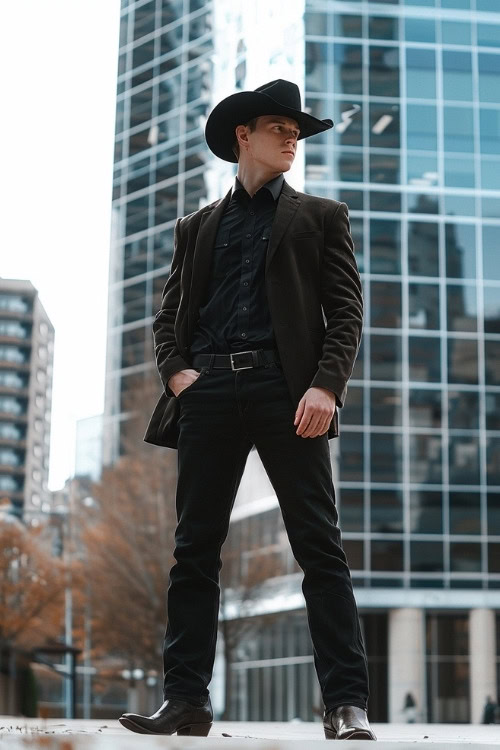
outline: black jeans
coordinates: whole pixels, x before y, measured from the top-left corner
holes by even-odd
[[[314,654],[314,663],[326,709],[345,704],[366,708],[369,696],[367,662],[349,568],[341,543],[327,435],[307,439],[296,435],[295,410],[281,366],[271,365],[238,371],[202,368],[200,377],[179,394],[178,481],[176,499],[177,521],[174,556],[177,562],[171,567],[167,601],[168,618],[164,643],[164,698],[182,697],[197,703],[206,699],[213,668],[218,628],[220,551],[228,532],[231,510],[250,449],[255,445],[278,499],[293,554],[304,573],[302,584]]]

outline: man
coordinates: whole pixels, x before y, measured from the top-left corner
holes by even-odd
[[[130,730],[143,733],[208,735],[213,717],[208,688],[214,663],[219,607],[220,550],[228,532],[230,514],[249,451],[255,445],[277,495],[293,553],[304,572],[303,589],[314,652],[314,660],[325,706],[324,729],[327,739],[376,739],[367,722],[368,681],[367,662],[348,564],[341,543],[327,439],[338,436],[337,407],[342,407],[361,339],[363,308],[362,288],[354,255],[346,204],[297,192],[283,179],[295,159],[298,141],[334,126],[332,120],[320,120],[302,111],[298,86],[280,78],[256,89],[231,95],[215,106],[207,121],[205,133],[208,146],[219,158],[239,164],[234,185],[224,198],[177,221],[171,270],[153,326],[156,362],[165,389],[150,420],[144,441],[178,449],[176,561],[170,572],[167,625],[164,643],[164,704],[150,717],[127,713],[119,721]]]

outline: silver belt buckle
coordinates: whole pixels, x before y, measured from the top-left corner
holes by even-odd
[[[231,368],[234,371],[244,369],[249,369],[253,367],[253,361],[252,352],[250,349],[249,351],[230,353],[229,356],[230,356]],[[247,366],[236,366],[235,368],[234,364],[233,357],[237,357],[245,354],[249,354],[252,358],[252,364]]]

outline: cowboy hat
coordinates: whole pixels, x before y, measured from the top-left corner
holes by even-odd
[[[246,123],[253,118],[264,115],[280,115],[296,119],[300,129],[299,140],[316,134],[331,128],[334,124],[331,119],[321,120],[301,110],[301,100],[299,88],[295,83],[282,79],[276,79],[259,87],[253,91],[242,91],[227,97],[217,104],[208,117],[205,129],[205,137],[208,145],[212,152],[220,158],[230,162],[237,162],[237,158],[232,149],[236,138],[235,129],[237,125]]]

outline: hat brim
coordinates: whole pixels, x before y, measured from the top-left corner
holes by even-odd
[[[229,96],[216,105],[208,117],[205,129],[206,142],[213,153],[221,159],[234,163],[238,161],[232,149],[235,138],[235,129],[237,125],[243,124],[256,117],[266,115],[280,115],[295,119],[300,129],[298,140],[311,136],[329,129],[335,125],[331,119],[321,120],[303,111],[282,105],[266,94],[253,92],[239,92]]]

